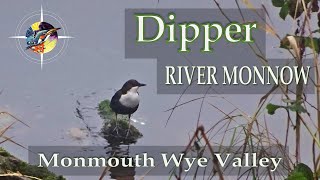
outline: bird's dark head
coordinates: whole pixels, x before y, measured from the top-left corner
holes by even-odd
[[[136,92],[137,92],[138,88],[144,86],[146,86],[146,84],[141,83],[136,80],[132,79],[130,80],[129,80],[123,85],[122,90],[124,92],[128,92],[126,91],[132,90]]]

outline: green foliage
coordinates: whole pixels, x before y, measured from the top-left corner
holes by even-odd
[[[25,175],[34,176],[40,178],[44,180],[66,180],[61,176],[57,176],[50,172],[45,168],[40,168],[36,166],[28,165],[28,164],[24,162],[20,162],[16,168],[15,170],[20,172],[21,173]]]
[[[291,111],[301,113],[307,113],[307,110],[303,107],[301,103],[294,103],[292,104],[288,106],[287,106]]]
[[[0,148],[0,173],[15,172],[20,172],[21,174],[36,177],[45,180],[64,180],[66,179],[61,176],[57,176],[51,172],[46,168],[40,168],[36,166],[27,164],[27,163],[20,160],[16,158],[6,151],[4,149]]]
[[[266,106],[266,108],[268,112],[268,114],[272,115],[275,114],[275,111],[280,108],[286,109],[294,112],[301,113],[307,113],[307,110],[303,107],[302,102],[303,101],[286,100],[282,100],[286,103],[288,103],[288,105],[286,106],[277,105],[270,103]]]
[[[268,114],[272,115],[275,114],[275,111],[280,108],[283,108],[283,106],[280,106],[269,103],[266,107]]]
[[[289,6],[288,2],[285,2],[281,8],[280,11],[279,15],[284,21],[285,19],[289,13]]]
[[[293,36],[296,40],[297,43],[303,43],[304,45],[304,47],[308,47],[308,48],[312,49],[314,45],[314,49],[318,54],[320,53],[319,49],[319,45],[320,39],[318,38],[302,37],[297,36]],[[292,36],[290,35],[286,35],[286,37],[281,40],[280,44],[280,48],[289,49],[291,49],[290,44],[290,43],[287,38],[288,36]]]
[[[313,180],[313,173],[311,169],[306,165],[302,163],[301,163],[297,165],[292,172],[291,171],[287,179],[285,180]]]
[[[300,17],[304,13],[304,9],[302,1],[294,0],[272,0],[272,6],[280,8],[279,17],[285,20],[288,15],[295,19]],[[288,105],[285,106],[269,103],[266,107],[268,114],[274,115],[276,111],[281,108],[291,111],[299,113],[308,113],[306,109],[303,106],[303,101],[299,100],[290,100],[286,99],[282,100]],[[293,171],[289,173],[287,180],[313,180],[313,173],[311,169],[306,165],[300,162],[294,169]],[[305,37],[297,36],[293,36],[297,43],[299,48],[305,48],[303,47],[309,48],[315,50],[319,55],[320,51],[319,45],[320,39],[318,38]],[[313,1],[309,0],[304,0],[306,7],[311,7],[311,12],[318,12],[318,25],[320,28],[320,14],[319,9],[318,0]],[[292,35],[288,35],[280,41],[280,48],[292,49],[289,41],[287,37]],[[315,33],[320,33],[320,29],[312,32]],[[298,28],[295,33],[297,34],[300,32]],[[299,20],[297,22],[298,26],[300,26]],[[308,3],[312,2],[312,4]]]
[[[303,5],[300,1],[294,0],[272,0],[273,7],[274,6],[280,8],[280,12],[279,15],[284,21],[288,14],[289,15],[293,18],[297,18],[300,17],[304,10]],[[312,1],[310,0],[305,0],[306,5]],[[317,12],[315,10],[318,8],[313,8],[313,12]]]
[[[273,6],[278,7],[282,7],[284,5],[285,1],[283,0],[272,0],[272,2]]]
[[[5,150],[2,148],[0,148],[0,156],[7,157],[11,156],[10,153],[9,153]]]
[[[98,106],[98,113],[102,119],[103,119],[107,121],[111,120],[115,120],[115,114],[110,107],[110,100],[105,100],[101,102],[100,102]],[[117,119],[120,120],[127,120],[127,116],[119,115],[118,115]]]
[[[105,100],[101,102],[100,102],[98,106],[98,110],[99,114],[100,115],[102,119],[111,119],[114,113],[113,112],[109,105],[110,105],[110,101],[109,100]]]

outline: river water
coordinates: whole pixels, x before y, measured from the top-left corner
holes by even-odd
[[[176,109],[170,119],[167,128],[165,125],[170,113],[164,111],[174,106],[180,95],[158,95],[156,91],[156,61],[149,59],[125,60],[124,55],[124,8],[166,8],[170,7],[183,8],[202,8],[215,7],[211,1],[200,1],[184,0],[172,2],[160,0],[160,5],[155,1],[145,0],[137,2],[128,1],[104,1],[100,0],[75,2],[59,0],[54,2],[33,0],[31,4],[25,1],[11,0],[4,0],[0,9],[0,22],[6,22],[6,26],[2,26],[0,50],[2,52],[0,70],[0,87],[3,91],[0,97],[0,110],[7,111],[22,119],[30,128],[18,123],[6,133],[15,141],[26,147],[31,146],[106,146],[107,142],[97,134],[101,127],[103,122],[97,114],[96,107],[100,101],[111,98],[116,89],[120,88],[125,81],[134,78],[148,85],[140,89],[141,101],[139,109],[133,116],[133,125],[144,135],[134,146],[182,146],[187,144],[190,137],[194,131],[198,120],[201,101],[192,102]],[[69,32],[75,38],[70,40],[68,49],[57,61],[45,65],[41,71],[39,65],[26,61],[17,51],[14,42],[7,38],[13,34],[19,20],[29,11],[35,11],[39,9],[41,3],[49,10],[59,14],[68,26]],[[209,102],[226,112],[232,112],[237,106],[249,114],[253,114],[262,95],[215,95],[219,98],[206,98],[201,112],[200,123],[206,127],[210,127],[226,115],[212,107]],[[280,113],[272,116],[267,115],[269,130],[283,141],[286,124],[285,115]],[[11,143],[6,143],[2,146],[20,159],[27,160],[28,154],[26,150]],[[278,48],[272,48],[278,44],[272,39],[268,44],[268,56],[273,57],[286,56]],[[302,154],[311,154],[311,137],[304,129]],[[97,179],[97,177],[68,176],[68,180],[80,180]],[[276,26],[283,32],[289,23],[275,22]],[[188,95],[183,97],[181,101],[185,102],[191,99],[200,97],[203,95]],[[80,107],[83,111],[83,120],[77,117],[76,108]],[[222,7],[235,7],[234,3],[223,2]],[[88,136],[86,130],[88,125],[94,133]],[[168,177],[147,177],[144,179],[165,179]],[[310,162],[310,156],[302,157],[306,162]],[[219,97],[224,97],[234,104],[232,105]],[[310,101],[315,97],[310,95]],[[10,20],[6,17],[10,14]],[[293,143],[293,138],[289,144]]]

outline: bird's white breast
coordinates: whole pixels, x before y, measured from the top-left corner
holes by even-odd
[[[139,105],[140,100],[139,95],[136,91],[131,91],[131,90],[126,93],[128,94],[123,94],[120,98],[120,100],[119,100],[121,104],[125,106],[130,108],[134,108],[138,105]]]

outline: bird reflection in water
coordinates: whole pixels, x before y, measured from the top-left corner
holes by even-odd
[[[111,179],[124,180],[134,180],[135,172],[136,174],[135,167],[123,167],[121,163],[120,162],[119,166],[112,168],[109,169]],[[122,147],[122,148],[118,146],[116,147],[112,147],[108,146],[110,147],[106,147],[107,151],[107,155],[111,157],[111,156],[116,157],[127,157],[125,163],[125,164],[129,164],[129,158],[131,158],[129,155],[129,146],[125,147]]]

